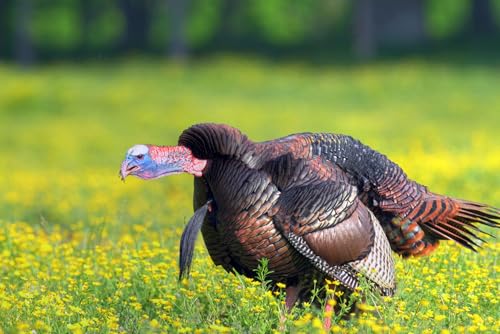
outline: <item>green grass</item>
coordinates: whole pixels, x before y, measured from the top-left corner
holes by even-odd
[[[500,69],[494,67],[449,65],[418,60],[347,67],[333,66],[312,67],[298,63],[276,64],[260,60],[222,57],[186,65],[148,61],[132,61],[115,64],[49,65],[26,72],[0,64],[0,141],[3,150],[0,171],[0,328],[5,332],[165,332],[271,332],[279,329],[283,294],[274,297],[259,284],[214,268],[201,241],[197,246],[191,281],[177,284],[177,257],[179,236],[191,213],[192,178],[186,175],[145,182],[133,178],[122,185],[116,173],[127,149],[135,143],[175,144],[180,132],[192,124],[206,121],[227,123],[239,128],[255,140],[264,140],[302,131],[348,133],[397,161],[412,178],[441,193],[500,206],[500,93]],[[349,321],[339,320],[332,330],[351,332],[495,332],[500,326],[498,300],[498,241],[491,241],[478,255],[448,243],[430,257],[397,262],[399,291],[392,300],[369,299],[366,303],[377,308]],[[288,316],[284,325],[290,333],[317,331],[323,312],[307,305]]]

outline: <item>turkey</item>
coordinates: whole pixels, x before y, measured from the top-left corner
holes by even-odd
[[[473,222],[499,228],[500,210],[491,206],[452,198],[431,192],[424,186],[407,178],[401,168],[386,157],[349,136],[325,133],[302,133],[259,143],[253,142],[238,130],[227,125],[211,124],[198,124],[187,129],[180,136],[177,146],[136,145],[129,149],[119,171],[123,180],[130,174],[147,180],[178,173],[194,174],[194,213],[181,238],[180,271],[181,277],[189,272],[195,240],[200,228],[210,256],[215,264],[253,278],[260,259],[267,258],[271,281],[286,283],[286,304],[289,308],[312,292],[313,280],[323,282],[325,278],[339,281],[346,291],[351,291],[358,287],[361,273],[382,295],[393,295],[396,286],[392,250],[405,257],[427,255],[437,247],[440,240],[452,240],[474,251],[482,240],[477,234],[484,233]]]

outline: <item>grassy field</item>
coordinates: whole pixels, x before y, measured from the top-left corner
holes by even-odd
[[[500,206],[500,68],[450,65],[412,61],[351,67],[313,67],[291,63],[277,65],[266,61],[217,58],[188,66],[140,60],[115,64],[53,65],[25,72],[0,64],[0,142],[3,150],[0,168],[0,333],[95,333],[196,332],[270,333],[279,331],[284,295],[267,292],[260,283],[229,274],[212,264],[201,240],[198,245],[190,281],[177,282],[178,243],[183,227],[191,215],[192,177],[183,175],[147,182],[131,178],[124,184],[118,179],[118,170],[127,148],[137,143],[175,144],[179,133],[191,124],[208,121],[229,123],[258,141],[303,131],[320,131],[350,134],[391,157],[404,168],[411,177],[437,192]],[[445,242],[431,257],[397,261],[398,293],[391,299],[369,298],[362,314],[349,320],[336,320],[331,331],[354,333],[495,333],[500,327],[498,241],[491,239],[478,254]],[[290,333],[321,332],[322,311],[306,304],[288,315],[284,325]]]

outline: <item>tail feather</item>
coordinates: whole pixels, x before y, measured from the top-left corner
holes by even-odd
[[[485,233],[480,229],[470,223],[466,223],[462,222],[460,223],[456,223],[457,220],[453,219],[454,218],[450,218],[444,222],[440,222],[439,225],[446,229],[459,235],[464,238],[468,236],[472,238],[484,242],[486,241],[478,236],[478,233]],[[477,233],[475,233],[469,229],[477,230]]]
[[[416,256],[427,255],[436,248],[440,240],[452,240],[469,249],[476,251],[485,241],[484,236],[494,237],[481,227],[487,227],[500,228],[500,209],[483,204],[450,198],[436,194],[428,193],[425,199],[417,203],[404,213],[396,216],[383,227],[394,251],[404,256]]]
[[[439,201],[445,206],[449,207],[452,210],[447,210],[447,214],[435,217],[435,219],[427,220],[423,217],[415,217],[422,222],[424,227],[441,238],[452,240],[471,250],[476,251],[485,240],[480,237],[480,235],[493,236],[474,224],[478,224],[498,228],[500,227],[500,209],[483,204],[434,195],[430,201]]]
[[[486,235],[490,237],[494,237],[493,235],[481,229],[475,225],[453,218],[448,218],[449,222],[453,223],[454,226],[465,226],[479,233]],[[485,241],[481,239],[477,236],[478,235],[472,232],[467,230],[470,234],[476,238],[482,240],[480,241]]]
[[[462,202],[460,204],[459,217],[494,227],[499,227],[499,222],[494,221],[500,219],[500,210],[495,208],[484,205],[479,205],[474,203]]]
[[[444,239],[452,240],[469,249],[475,251],[475,247],[481,247],[468,237],[464,235],[463,231],[460,230],[456,231],[452,231],[453,227],[447,224],[426,224],[426,227],[432,232],[440,236]]]

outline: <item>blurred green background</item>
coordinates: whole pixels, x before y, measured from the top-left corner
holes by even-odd
[[[75,60],[106,60],[141,55],[160,57],[197,58],[228,52],[242,54],[264,55],[275,59],[296,58],[312,62],[351,61],[355,59],[371,59],[382,56],[423,55],[447,54],[449,50],[486,54],[499,53],[500,0],[318,0],[112,0],[0,0],[0,58],[25,65],[62,59]]]
[[[356,0],[293,0],[189,0],[118,0],[114,1],[78,0],[0,0],[0,137],[5,163],[0,168],[0,185],[9,200],[19,187],[9,176],[14,171],[42,177],[48,173],[80,175],[96,171],[106,177],[106,182],[117,182],[116,171],[126,149],[136,143],[174,144],[180,132],[196,122],[221,122],[236,126],[255,140],[265,140],[303,131],[346,133],[358,138],[396,160],[417,180],[459,197],[469,197],[460,180],[467,177],[484,200],[497,201],[500,136],[497,131],[500,120],[500,0]],[[3,211],[5,219],[27,219],[37,223],[37,211],[49,210],[50,202],[42,208],[27,211],[15,205]],[[68,221],[72,217],[59,217],[57,221]]]
[[[113,177],[126,149],[136,143],[174,144],[180,132],[192,124],[206,121],[228,123],[239,128],[255,140],[264,140],[302,131],[320,131],[350,134],[393,158],[422,182],[459,179],[466,171],[498,184],[498,175],[500,137],[497,130],[500,123],[500,0],[329,0],[208,0],[118,0],[114,1],[78,0],[0,0],[0,137],[6,162],[0,170],[35,170],[42,175],[49,171],[79,174],[83,170],[100,171]],[[418,169],[427,162],[412,161],[415,152],[437,156],[449,160],[461,155],[481,156],[440,169],[436,158],[428,174]]]

